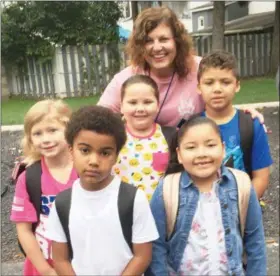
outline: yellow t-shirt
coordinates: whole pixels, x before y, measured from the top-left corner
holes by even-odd
[[[168,145],[159,125],[155,123],[155,127],[150,136],[146,137],[134,137],[127,129],[127,139],[126,143],[120,152],[117,162],[113,169],[113,172],[120,177],[122,181],[136,186],[141,189],[146,193],[148,200],[150,200],[161,176],[164,174],[168,164],[169,153],[168,152]]]

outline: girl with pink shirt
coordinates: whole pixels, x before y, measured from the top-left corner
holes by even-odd
[[[58,193],[72,186],[73,182],[77,179],[77,175],[74,169],[70,153],[64,135],[66,125],[71,115],[71,110],[66,104],[59,100],[44,100],[38,102],[32,106],[25,116],[24,121],[24,137],[22,142],[24,157],[24,163],[27,164],[27,168],[39,162],[41,165],[41,210],[38,221],[36,210],[34,205],[31,201],[27,190],[26,181],[26,171],[22,172],[17,180],[11,213],[11,221],[15,222],[19,241],[26,255],[26,259],[24,265],[23,275],[57,275],[52,266],[51,249],[49,240],[45,238],[46,224],[52,203]],[[34,223],[36,223],[35,234],[32,229]]]
[[[108,107],[116,112],[121,112],[121,88],[123,83],[130,77],[137,74],[144,74],[150,76],[157,84],[159,91],[159,98],[160,110],[156,121],[161,125],[176,127],[182,118],[187,119],[192,115],[204,111],[204,103],[201,96],[197,92],[197,72],[201,57],[195,56],[192,40],[183,24],[172,10],[167,7],[152,7],[141,12],[134,23],[134,28],[126,46],[126,52],[130,59],[131,65],[126,68],[114,76],[102,95],[98,103],[100,105]],[[263,123],[263,116],[255,110],[251,108],[246,108],[254,117],[258,116]]]

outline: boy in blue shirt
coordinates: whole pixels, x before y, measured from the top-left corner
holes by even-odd
[[[233,100],[235,95],[240,89],[240,84],[236,60],[232,54],[224,51],[215,51],[203,57],[200,63],[198,73],[198,92],[202,97],[205,103],[205,111],[202,115],[209,117],[217,123],[220,129],[226,150],[225,163],[231,161],[233,167],[245,171],[250,175],[258,197],[260,200],[268,186],[270,170],[269,167],[273,162],[270,153],[268,139],[264,129],[257,118],[252,121],[249,117],[248,133],[246,127],[242,129],[243,136],[241,135],[240,122],[246,120],[246,115],[241,113],[244,112],[233,107]],[[244,133],[246,137],[247,134],[252,136],[251,145],[241,146]],[[250,146],[250,151],[246,159],[246,151]],[[249,130],[250,124],[252,124],[252,134]]]

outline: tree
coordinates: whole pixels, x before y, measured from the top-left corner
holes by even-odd
[[[275,6],[275,13],[274,24],[273,39],[272,44],[271,63],[271,72],[274,76],[276,74],[279,63],[280,56],[279,55],[280,47],[279,43],[280,23],[280,2],[278,1],[276,1]]]
[[[13,3],[8,6],[3,8],[1,17],[2,21],[1,35],[1,52],[3,60],[6,65],[11,64],[20,65],[24,64],[27,56],[33,56],[44,60],[52,58],[55,46],[94,44],[103,44],[114,41],[118,41],[117,22],[121,15],[121,11],[118,4],[114,2],[104,1],[97,2],[79,1],[54,1],[50,2],[44,1],[26,1],[22,2]]]
[[[138,1],[131,1],[131,5],[132,15],[133,22],[135,21],[138,14]]]
[[[225,48],[224,47],[224,40],[225,20],[225,1],[214,1],[213,6],[213,22],[212,41],[212,50],[216,50]]]

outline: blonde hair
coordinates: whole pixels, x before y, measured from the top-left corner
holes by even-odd
[[[24,118],[24,136],[22,140],[22,147],[24,158],[23,162],[29,165],[41,159],[41,155],[37,152],[32,143],[31,138],[31,131],[34,125],[38,123],[47,118],[56,120],[66,126],[71,116],[72,112],[69,106],[64,102],[60,100],[53,100],[47,99],[49,100],[43,100],[38,102],[31,107],[26,114]]]

